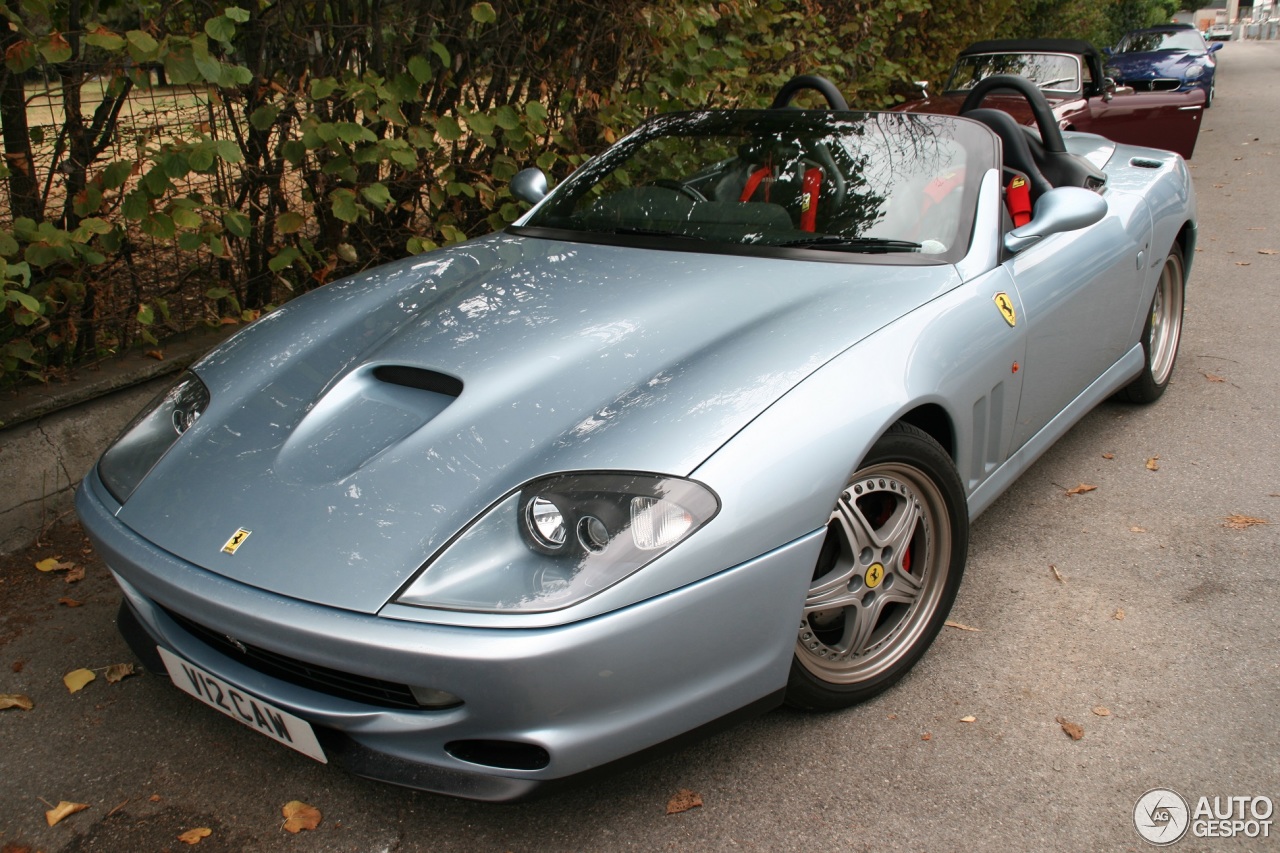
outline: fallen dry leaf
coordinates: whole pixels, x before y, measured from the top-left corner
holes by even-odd
[[[320,823],[322,818],[321,812],[312,806],[297,800],[288,803],[282,807],[282,813],[285,818],[282,829],[295,834],[302,830],[315,830]]]
[[[111,684],[117,683],[127,677],[135,674],[135,666],[131,663],[122,663],[108,666],[105,676],[107,682]]]
[[[946,620],[943,624],[947,627],[953,628],[965,631],[974,632],[981,632],[982,629],[954,621],[950,620]]]
[[[1109,452],[1102,453],[1102,458],[1109,460],[1113,460],[1116,454]]]
[[[57,806],[45,812],[47,823],[51,827],[70,815],[89,808],[88,804],[60,801]]]
[[[1097,489],[1098,486],[1081,483],[1075,487],[1066,490],[1065,494],[1068,496],[1073,496],[1093,491]]]
[[[105,818],[109,818],[123,810],[130,800],[128,798],[110,810],[105,816]]]
[[[1123,621],[1125,617],[1125,612],[1122,608],[1118,608],[1113,615],[1113,619],[1117,621]]]
[[[899,716],[895,713],[889,713],[886,718],[890,720],[896,720]]]
[[[1211,382],[1224,383],[1227,381],[1225,378],[1205,371],[1201,371],[1207,380]]]
[[[926,732],[922,734],[921,739],[923,741],[932,741],[932,736],[930,732]]]
[[[972,723],[976,721],[976,716],[972,715],[967,715],[964,717],[960,718],[959,722]]]
[[[1280,251],[1272,249],[1260,249],[1257,254],[1267,255],[1271,255],[1280,254]]]
[[[1056,566],[1051,563],[1049,567],[1056,580],[1060,583],[1065,583],[1064,579],[1056,568]]]
[[[61,571],[69,570],[76,565],[72,562],[63,562],[60,557],[51,557],[39,561],[34,564],[37,569],[42,572]]]
[[[149,350],[143,353],[145,356],[162,362],[165,358],[163,351],[157,349],[155,350]],[[187,842],[191,844],[195,842]]]
[[[57,603],[70,608],[73,608],[82,606],[82,602],[68,597],[62,597],[57,600]]]
[[[68,584],[74,583],[82,580],[85,576],[85,570],[83,566],[74,566],[68,570],[63,580]]]
[[[91,670],[82,668],[71,671],[64,675],[63,682],[71,693],[76,693],[89,683],[95,680],[96,676]]]
[[[178,840],[189,845],[194,845],[199,843],[202,839],[211,835],[213,831],[205,826],[188,830],[177,836]]]
[[[703,801],[700,795],[688,789],[682,789],[668,801],[666,812],[668,815],[682,813],[689,810],[703,806]]]
[[[1056,720],[1060,725],[1063,731],[1073,740],[1080,740],[1084,735],[1084,729],[1079,725],[1068,720],[1061,716],[1057,716]]]
[[[1092,713],[1100,717],[1106,717],[1111,715],[1111,711],[1107,707],[1099,705],[1092,708]]]
[[[1237,261],[1236,260],[1235,265],[1240,266],[1247,266],[1251,265],[1251,263],[1246,261]]]
[[[14,662],[11,666],[11,671],[15,673],[19,673],[23,671],[25,665],[25,661],[21,660]]]
[[[153,794],[149,797],[149,801],[154,803],[162,800],[161,796],[157,794]]]
[[[32,700],[24,694],[15,694],[5,693],[0,695],[0,710],[18,708],[24,710],[31,710],[33,706]]]
[[[1159,466],[1158,461],[1160,457],[1158,456],[1153,456],[1146,461],[1145,469],[1152,471],[1159,471]]]
[[[1269,520],[1251,517],[1238,514],[1234,514],[1225,518],[1223,526],[1230,529],[1242,530],[1252,526],[1269,524]]]
[[[1144,528],[1139,526],[1132,526],[1128,529],[1133,533],[1145,533],[1148,531]]]

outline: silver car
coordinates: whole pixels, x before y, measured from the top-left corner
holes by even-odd
[[[1171,377],[1181,325],[1184,281],[1196,241],[1195,201],[1180,156],[1045,127],[1021,141],[980,108],[972,117],[831,110],[770,109],[666,114],[652,119],[545,195],[542,175],[522,172],[513,188],[536,206],[507,231],[379,268],[292,300],[211,352],[136,419],[82,483],[77,511],[124,593],[120,626],[141,659],[195,698],[284,745],[375,779],[480,800],[510,800],[782,702],[806,709],[840,709],[883,691],[905,675],[941,629],[961,582],[971,520],[1095,404],[1115,394],[1140,403],[1158,399]]]

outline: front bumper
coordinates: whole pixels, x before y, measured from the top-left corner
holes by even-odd
[[[208,572],[152,545],[119,522],[102,499],[97,473],[90,473],[77,493],[77,508],[85,528],[125,593],[121,629],[141,658],[155,666],[157,644],[248,692],[311,723],[329,760],[360,775],[410,787],[481,800],[505,801],[522,798],[545,786],[608,765],[748,709],[757,711],[777,702],[786,683],[803,596],[823,538],[821,530],[702,581],[603,616],[555,628],[533,629],[468,628],[410,622],[316,605],[265,592]],[[282,680],[223,653],[185,627],[184,622],[303,663],[375,679],[448,691],[464,700],[461,706],[439,710],[387,708]],[[499,744],[546,754],[544,766],[531,769],[504,765],[503,752],[469,749],[468,744]],[[263,738],[263,748],[280,748]]]

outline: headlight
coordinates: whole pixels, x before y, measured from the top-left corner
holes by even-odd
[[[201,415],[210,401],[209,391],[196,375],[189,372],[184,374],[174,386],[156,398],[134,418],[100,460],[98,467],[99,476],[116,500],[123,504],[151,469],[174,443]]]
[[[1192,65],[1186,69],[1185,76],[1187,80],[1194,80],[1200,78],[1204,71],[1204,67],[1200,65]]]
[[[713,492],[697,482],[678,478],[636,473],[575,473],[545,477],[531,482],[494,505],[441,550],[395,599],[398,604],[471,611],[540,612],[569,607],[615,584],[683,541],[718,513],[719,503]]]

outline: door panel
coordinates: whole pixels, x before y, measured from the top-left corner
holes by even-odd
[[[1197,89],[1187,92],[1161,92],[1117,94],[1108,102],[1100,96],[1090,97],[1087,127],[1082,116],[1076,120],[1076,129],[1099,134],[1117,142],[1176,151],[1188,160],[1192,157],[1202,119],[1205,96],[1203,90]]]

